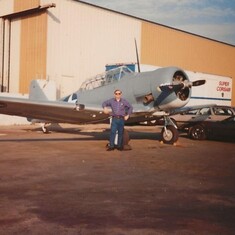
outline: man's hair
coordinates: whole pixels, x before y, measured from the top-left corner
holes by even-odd
[[[118,90],[121,94],[123,92],[119,89],[116,89],[114,92],[114,95]]]

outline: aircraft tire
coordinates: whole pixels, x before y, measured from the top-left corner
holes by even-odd
[[[129,133],[124,127],[123,138],[123,142],[122,146],[123,150],[131,150],[132,148],[129,144],[130,138]],[[106,145],[106,150],[109,146],[109,143],[107,144]],[[117,147],[116,145],[115,147]]]
[[[179,134],[177,129],[173,126],[171,125],[167,125],[166,127],[167,131],[167,134],[164,127],[162,129],[161,133],[162,141],[166,144],[171,144],[175,143],[178,139]]]
[[[124,128],[123,137],[123,144],[124,146],[129,144],[130,139],[129,134],[129,132],[125,129]]]
[[[204,127],[202,126],[204,125],[196,125],[192,127],[189,130],[189,136],[191,139],[198,140],[205,140],[207,136],[206,137],[206,132]]]

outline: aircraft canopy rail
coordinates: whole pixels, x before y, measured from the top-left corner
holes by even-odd
[[[112,69],[104,73],[96,75],[95,77],[89,79],[82,83],[82,84],[79,90],[82,91],[86,90],[90,90],[112,83],[119,81],[123,76],[127,74],[134,73],[132,70],[125,66],[120,66],[120,67]]]

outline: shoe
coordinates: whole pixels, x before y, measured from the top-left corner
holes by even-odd
[[[114,147],[109,147],[108,146],[107,151],[113,151],[114,149]]]
[[[123,147],[117,147],[117,150],[122,151],[123,151]]]

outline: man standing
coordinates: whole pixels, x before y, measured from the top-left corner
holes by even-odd
[[[133,110],[132,106],[128,101],[121,97],[122,93],[118,88],[114,92],[114,98],[112,98],[103,102],[102,106],[104,109],[104,113],[109,113],[108,107],[110,107],[112,111],[111,113],[112,119],[111,125],[110,142],[107,151],[111,151],[114,150],[114,144],[116,133],[117,131],[118,135],[118,139],[117,148],[119,151],[123,150],[123,141],[124,123],[129,117]]]

